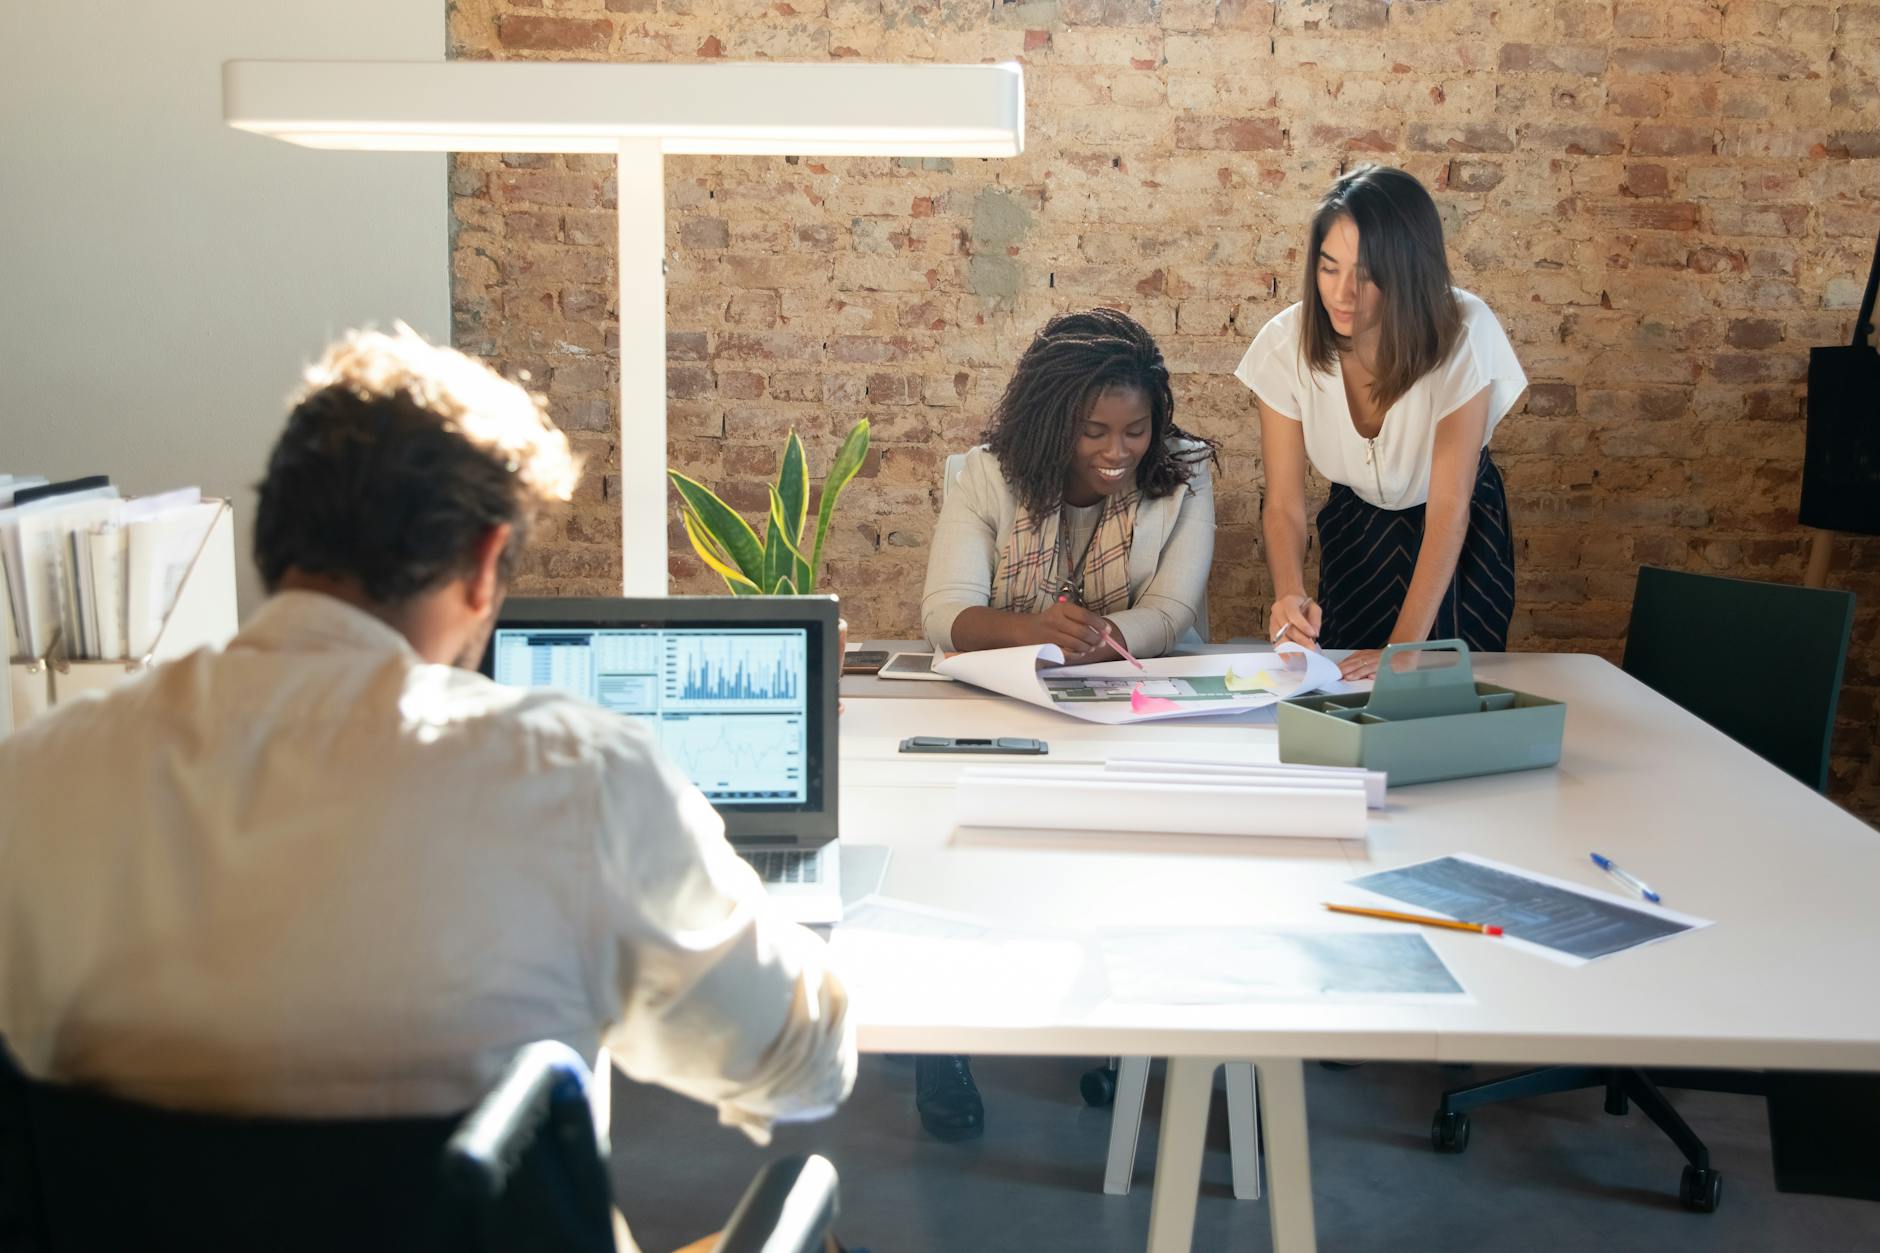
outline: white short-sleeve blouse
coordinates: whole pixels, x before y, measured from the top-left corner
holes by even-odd
[[[1353,423],[1340,370],[1312,371],[1301,354],[1302,303],[1295,303],[1265,324],[1234,372],[1274,412],[1301,422],[1309,460],[1324,478],[1345,485],[1376,507],[1398,511],[1427,503],[1436,424],[1484,389],[1490,389],[1484,445],[1528,384],[1508,337],[1491,310],[1479,297],[1461,289],[1453,289],[1462,314],[1462,330],[1448,358],[1419,379],[1389,408],[1376,439],[1362,438]]]

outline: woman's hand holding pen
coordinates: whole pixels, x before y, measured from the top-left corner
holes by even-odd
[[[1275,643],[1289,641],[1317,651],[1322,611],[1319,605],[1303,594],[1291,594],[1277,597],[1270,612],[1269,639]]]
[[[1064,598],[1058,598],[1036,617],[1040,635],[1036,642],[1056,644],[1063,652],[1068,663],[1084,662],[1104,644],[1105,618]]]

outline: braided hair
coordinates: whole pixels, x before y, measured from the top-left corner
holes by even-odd
[[[1197,439],[1173,424],[1174,404],[1169,373],[1160,350],[1147,330],[1122,312],[1107,307],[1050,318],[1023,354],[982,436],[1022,506],[1036,513],[1058,508],[1080,428],[1101,395],[1110,388],[1135,388],[1148,399],[1152,420],[1149,449],[1137,468],[1136,485],[1146,498],[1165,498],[1190,479],[1197,464],[1217,458],[1214,441]],[[1185,439],[1202,445],[1179,450],[1174,444]]]

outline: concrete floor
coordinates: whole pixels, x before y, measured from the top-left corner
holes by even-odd
[[[1565,1094],[1474,1113],[1472,1144],[1463,1156],[1438,1155],[1428,1147],[1428,1124],[1440,1090],[1504,1073],[1504,1069],[1379,1065],[1336,1071],[1306,1067],[1318,1242],[1327,1253],[1365,1250],[1662,1251],[1880,1250],[1880,1204],[1774,1191],[1763,1102],[1759,1098],[1674,1092],[1671,1098],[1708,1144],[1724,1179],[1724,1203],[1714,1215],[1688,1214],[1675,1200],[1682,1158],[1637,1111],[1619,1119],[1604,1114],[1599,1093]],[[614,1160],[617,1200],[647,1253],[662,1253],[716,1229],[765,1160],[789,1152],[818,1151],[834,1161],[841,1178],[841,1239],[879,1253],[932,1250],[1139,1253],[1146,1240],[1160,1085],[1160,1068],[1151,1083],[1134,1190],[1125,1198],[1100,1192],[1110,1111],[1085,1108],[1076,1092],[1085,1059],[982,1058],[974,1066],[989,1112],[986,1138],[963,1145],[939,1145],[920,1132],[912,1106],[912,1062],[865,1056],[854,1095],[834,1120],[781,1130],[769,1150],[717,1125],[711,1112],[666,1092],[615,1079]],[[1198,1213],[1194,1250],[1264,1250],[1270,1246],[1265,1202],[1239,1202],[1231,1197],[1224,1100],[1216,1096]]]

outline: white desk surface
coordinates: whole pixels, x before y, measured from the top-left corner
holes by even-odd
[[[1050,756],[993,761],[1095,762],[1120,751],[1277,759],[1273,726],[1211,724],[1207,718],[1141,727],[1104,728],[986,694],[972,700],[850,699],[841,726],[842,836],[894,848],[883,894],[1018,925],[1086,931],[1105,926],[1379,926],[1326,914],[1319,902],[1354,897],[1338,885],[1357,874],[1454,852],[1472,852],[1608,891],[1616,886],[1587,861],[1590,850],[1609,855],[1663,892],[1668,907],[1716,920],[1714,926],[1574,969],[1475,936],[1424,931],[1476,1000],[1471,1006],[1306,1004],[1152,1007],[1106,1004],[1094,951],[1069,998],[1000,1017],[969,1003],[902,1009],[921,1018],[870,1018],[865,989],[856,989],[862,1047],[874,1051],[1554,1062],[1880,1070],[1880,834],[1600,659],[1584,655],[1476,655],[1482,679],[1569,702],[1565,746],[1558,768],[1392,789],[1388,811],[1373,811],[1368,842],[954,829],[951,781],[970,758],[901,756],[897,741],[908,734],[1037,736],[1050,742]]]

